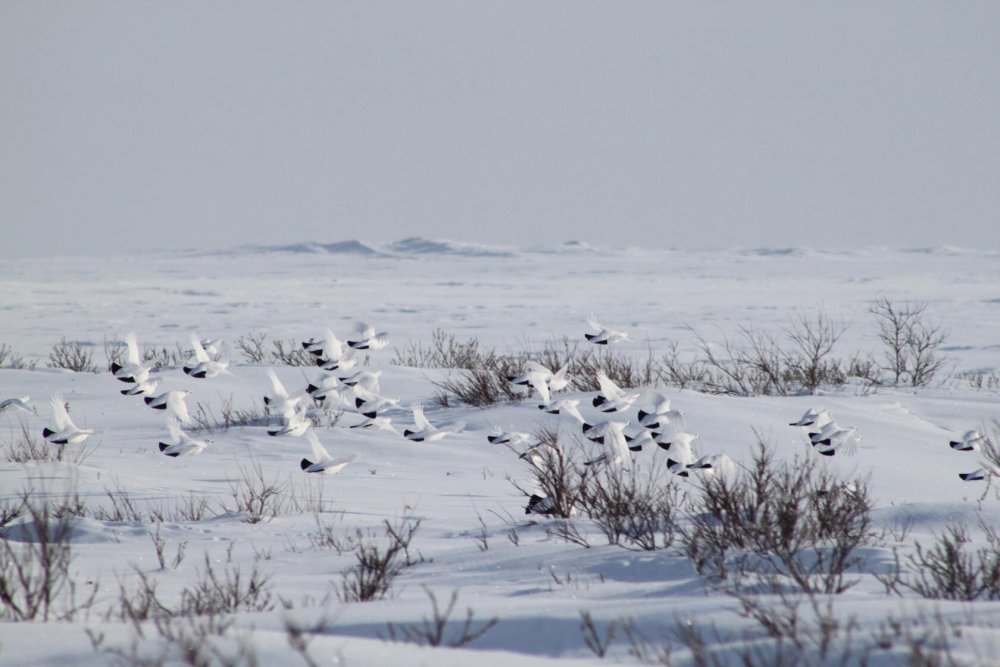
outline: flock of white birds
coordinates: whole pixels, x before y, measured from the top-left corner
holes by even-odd
[[[436,441],[464,429],[463,421],[439,426],[430,423],[419,403],[401,404],[400,399],[382,395],[379,370],[358,369],[358,351],[366,352],[365,367],[370,363],[370,354],[389,345],[390,335],[359,323],[356,336],[343,342],[330,330],[301,344],[322,371],[302,392],[290,393],[272,369],[267,372],[272,388],[263,398],[269,418],[266,433],[275,437],[305,437],[310,444],[311,458],[301,458],[300,468],[307,473],[337,474],[359,456],[332,457],[315,432],[309,409],[331,399],[355,410],[362,420],[348,427],[354,429],[376,429],[399,433],[389,412],[409,411],[413,421],[401,430],[402,437],[415,442]],[[543,413],[568,416],[578,424],[584,438],[603,447],[603,451],[584,465],[629,466],[635,454],[650,446],[668,451],[667,470],[685,478],[693,472],[710,475],[734,473],[736,464],[725,453],[698,454],[692,446],[699,434],[677,428],[685,413],[672,408],[670,398],[653,391],[631,419],[627,417],[644,392],[620,387],[601,370],[597,374],[599,389],[590,401],[592,409],[609,417],[587,421],[580,409],[581,398],[557,398],[555,394],[569,387],[568,364],[554,371],[530,360],[522,373],[507,378],[512,385],[533,392]],[[144,361],[134,332],[124,335],[125,350],[121,362],[111,362],[110,369],[116,379],[131,385],[120,394],[141,397],[148,407],[167,411],[168,442],[159,441],[159,450],[168,457],[197,456],[212,444],[212,440],[194,437],[189,431],[193,423],[185,400],[191,391],[178,390],[156,393],[159,383],[155,361]],[[814,451],[821,455],[855,454],[859,437],[855,427],[838,425],[827,409],[811,409],[789,425],[803,428]],[[224,373],[231,375],[221,339],[202,339],[192,333],[189,354],[181,370],[192,379],[209,379]],[[64,447],[82,443],[96,430],[77,427],[70,416],[68,404],[58,392],[51,397],[51,423],[41,431],[46,442]],[[544,448],[561,446],[557,442],[539,441],[530,433],[494,428],[487,438],[493,444],[524,448],[519,457],[539,467],[545,463]],[[590,316],[584,339],[596,345],[611,345],[628,339],[629,333],[605,326]],[[976,429],[949,443],[952,449],[963,452],[979,451],[985,437]],[[981,481],[1000,474],[1000,469],[985,460],[977,470],[959,475],[963,481]],[[0,400],[0,412],[17,409],[38,414],[27,397]],[[546,514],[552,506],[541,496],[531,496],[526,512]]]

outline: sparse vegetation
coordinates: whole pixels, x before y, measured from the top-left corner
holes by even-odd
[[[452,648],[463,647],[487,634],[499,621],[496,616],[476,626],[472,609],[467,607],[465,618],[461,623],[453,621],[451,617],[458,599],[458,590],[452,591],[448,604],[442,609],[439,605],[436,597],[432,590],[425,586],[423,588],[430,600],[432,607],[431,618],[423,617],[420,623],[404,624],[388,623],[386,639],[433,647],[444,646]]]
[[[859,480],[846,484],[818,466],[815,459],[798,460],[788,463],[775,463],[773,453],[759,440],[750,468],[733,477],[713,476],[705,478],[700,491],[691,498],[691,513],[681,532],[681,541],[685,552],[700,573],[718,581],[729,580],[731,585],[744,587],[748,579],[756,586],[775,591],[791,583],[806,593],[838,594],[854,584],[846,575],[862,566],[863,560],[856,549],[861,546],[874,543],[876,536],[871,524],[871,504],[865,484]]]
[[[16,353],[10,346],[5,343],[0,343],[0,368],[5,368],[17,370],[34,370],[37,364],[36,360],[26,361],[22,355]]]
[[[395,578],[407,567],[423,561],[422,555],[413,556],[410,552],[410,545],[420,525],[420,521],[402,521],[397,525],[393,525],[387,519],[384,524],[386,543],[378,543],[374,535],[364,533],[359,529],[351,542],[356,561],[355,565],[342,573],[342,580],[336,595],[344,602],[361,602],[382,599],[390,594]]]
[[[972,541],[968,529],[962,526],[948,526],[942,534],[936,536],[930,547],[925,547],[919,542],[915,542],[915,553],[906,556],[905,561],[907,568],[905,572],[897,554],[895,565],[889,574],[879,576],[887,590],[902,595],[904,591],[911,591],[924,598],[955,600],[1000,600],[1000,540],[995,529],[982,524],[980,528],[986,544],[976,549],[971,546]]]
[[[240,351],[246,363],[260,365],[305,366],[316,366],[315,358],[303,349],[300,343],[294,340],[273,339],[268,346],[268,335],[264,332],[246,334],[238,338],[235,343],[236,348]]]
[[[12,426],[9,436],[3,439],[1,445],[3,454],[7,461],[18,463],[24,463],[38,461],[66,461],[76,464],[82,464],[93,452],[95,444],[87,442],[76,445],[57,445],[50,443],[36,435],[30,424],[26,419],[19,417],[16,427]]]
[[[93,605],[99,588],[98,582],[92,581],[79,585],[72,575],[70,568],[73,558],[71,543],[73,517],[67,514],[57,514],[57,508],[45,500],[39,500],[26,490],[20,499],[18,513],[24,515],[20,524],[5,526],[0,543],[0,619],[13,621],[56,620],[70,620]]]
[[[99,372],[93,361],[93,352],[92,347],[78,341],[69,341],[63,336],[60,341],[51,348],[48,359],[47,366],[51,368],[61,368],[77,372]]]

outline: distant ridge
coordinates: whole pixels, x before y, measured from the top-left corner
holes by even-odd
[[[409,255],[454,255],[480,257],[508,257],[520,254],[512,249],[478,244],[466,243],[443,240],[434,240],[421,237],[411,237],[388,244],[387,249],[395,253]]]
[[[580,255],[602,256],[635,253],[682,253],[691,255],[712,254],[726,254],[747,257],[774,258],[802,258],[832,256],[849,256],[874,253],[922,254],[937,256],[994,256],[1000,253],[991,249],[975,249],[950,246],[897,248],[866,246],[850,249],[823,249],[796,246],[747,248],[739,247],[685,251],[673,247],[665,248],[635,247],[617,248],[593,246],[583,241],[571,240],[551,246],[532,245],[524,247],[500,246],[421,237],[410,237],[384,244],[375,244],[355,239],[327,243],[309,242],[275,245],[248,245],[214,251],[196,252],[194,254],[228,255],[242,255],[276,253],[323,255],[336,255],[378,258],[413,258],[441,256],[499,258],[539,255]]]
[[[295,244],[268,246],[246,246],[238,250],[248,253],[285,252],[292,253],[317,254],[348,254],[370,256],[382,255],[383,253],[368,245],[358,240],[349,240],[326,244],[311,242],[304,242]]]

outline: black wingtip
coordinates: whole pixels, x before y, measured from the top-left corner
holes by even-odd
[[[362,399],[356,396],[355,400],[355,404],[357,408],[361,408],[365,403],[366,402]]]
[[[819,453],[824,456],[829,456],[831,457],[835,455],[835,450],[831,449],[827,450],[819,450]]]
[[[669,451],[670,448],[672,444],[672,442],[657,442],[657,444],[660,448],[664,450]]]
[[[308,460],[309,459],[303,458],[300,463],[300,466],[302,470],[306,470],[307,469],[314,464]]]
[[[44,438],[48,438],[56,433],[50,429],[46,427],[45,429],[44,427],[42,433]]]
[[[158,442],[159,451],[163,452],[170,446],[167,444],[162,442]]]
[[[488,442],[492,444],[496,444],[498,440],[500,440],[502,436],[489,435],[488,437],[487,435]]]
[[[154,397],[149,396],[145,396],[144,399],[143,399],[146,405],[150,405],[153,401]]]
[[[959,473],[959,477],[964,481],[978,481],[984,479],[984,477],[975,473]]]
[[[112,373],[117,373],[122,367],[121,365],[113,361],[110,365],[110,369]]]
[[[271,398],[267,396],[264,396],[263,399],[263,403],[267,406],[269,406],[271,403]]]
[[[627,448],[631,451],[636,452],[641,452],[643,447],[642,444],[638,445],[630,446]]]
[[[605,403],[605,399],[602,396],[598,395],[599,396],[595,396],[592,400],[592,404],[595,408],[598,407],[604,403]]]
[[[649,417],[649,413],[645,412],[644,410],[640,409],[637,413],[637,417],[640,421],[644,420],[648,415]]]
[[[307,385],[307,393],[311,394],[319,389],[319,388],[312,384],[308,384],[310,385]]]

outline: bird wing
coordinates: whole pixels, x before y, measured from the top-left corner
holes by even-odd
[[[587,325],[592,329],[600,333],[606,332],[606,327],[596,320],[592,314],[591,316],[586,319]]]
[[[306,432],[306,436],[311,446],[313,454],[316,460],[315,463],[329,461],[331,458],[324,446],[323,446],[314,430],[311,429]]]
[[[372,349],[379,349],[387,346],[390,342],[390,338],[388,332],[380,332],[370,337],[369,347]]]
[[[273,369],[268,369],[267,373],[272,385],[275,396],[284,399],[288,399],[289,396],[287,391]]]
[[[126,361],[128,365],[136,366],[140,366],[140,356],[136,336],[134,332],[129,332],[124,336],[124,341],[126,345]]]
[[[427,419],[420,404],[413,404],[411,407],[415,424],[420,431],[433,428]]]
[[[549,403],[551,399],[551,394],[548,385],[543,382],[539,382],[535,383],[531,383],[531,385],[535,390],[537,392],[540,399],[543,403]]]
[[[606,441],[610,440],[610,444],[613,451],[615,460],[623,459],[627,461],[630,455],[627,442],[624,436],[624,429],[628,422],[620,422],[616,421],[608,424],[609,427],[605,435]]]
[[[343,353],[343,346],[341,342],[331,330],[327,328],[325,336],[324,349],[327,356],[331,359],[339,359]]]
[[[375,334],[374,328],[371,326],[364,323],[359,323],[357,327],[357,332],[358,330],[360,340],[364,341],[372,338]]]
[[[189,424],[191,420],[186,404],[184,400],[184,395],[180,392],[175,391],[168,394],[166,399],[167,405],[179,422],[183,424]]]
[[[598,371],[597,376],[601,391],[608,399],[613,399],[621,397],[623,391],[602,371]]]
[[[176,445],[186,440],[186,436],[181,429],[180,423],[178,421],[175,417],[170,417],[167,421],[167,426],[172,440]]]
[[[670,399],[659,393],[655,393],[653,396],[654,413],[658,415],[662,415],[670,411],[670,406],[671,402]]]
[[[538,374],[547,379],[553,375],[550,369],[537,362],[532,360],[528,360],[525,365],[529,372]]]
[[[50,400],[53,412],[53,419],[57,428],[55,430],[61,432],[69,428],[77,429],[76,428],[69,416],[66,407],[65,402],[61,393],[54,393]]]
[[[585,420],[577,407],[579,400],[565,401],[561,409],[561,410],[574,417],[579,422],[583,424]]]
[[[199,363],[205,363],[210,361],[209,356],[202,345],[199,336],[193,333],[190,337],[193,352],[196,359]]]

